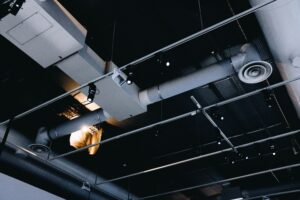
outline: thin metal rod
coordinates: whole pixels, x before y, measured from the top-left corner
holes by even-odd
[[[207,119],[219,132],[219,133],[222,137],[228,144],[232,149],[234,152],[238,152],[236,148],[226,135],[221,129],[210,116],[206,111],[205,109],[202,109],[202,112],[203,114]]]
[[[251,92],[234,97],[217,103],[204,107],[203,109],[207,110],[211,108],[216,107],[222,106],[236,101],[247,98],[248,97],[253,96],[262,92],[266,90],[272,90],[295,81],[300,80],[300,77],[296,77],[296,78],[291,79],[280,82],[263,88],[255,90]]]
[[[201,109],[200,109],[199,109],[184,114],[167,119],[147,126],[128,132],[108,139],[103,141],[92,144],[82,148],[58,155],[51,158],[48,160],[54,160],[63,157],[67,156],[86,150],[91,147],[104,144],[110,142],[135,134],[142,131],[156,127],[156,126],[165,124],[181,119],[191,116],[193,116],[199,113]],[[202,109],[205,110],[210,109],[210,108],[224,105],[243,99],[260,93],[261,92],[265,90],[269,90],[277,88],[295,81],[300,80],[300,76],[290,80],[283,81],[254,91],[238,96],[232,98],[227,100],[222,101],[218,103],[207,106],[203,108]]]
[[[150,129],[156,127],[160,125],[166,124],[174,121],[188,117],[193,116],[197,114],[198,110],[196,110],[184,114],[167,119],[159,122],[155,123],[149,125],[123,134],[113,137],[110,138],[97,143],[92,144],[79,149],[74,150],[51,158],[48,160],[53,160],[70,155],[75,153],[80,152],[89,148],[100,144],[103,145],[103,144],[118,140],[125,137],[136,134],[136,133]]]
[[[268,194],[258,196],[252,197],[248,197],[247,200],[260,199],[258,198],[267,197],[271,197],[285,195],[295,193],[299,193],[300,191],[300,189],[294,189],[296,190],[292,190],[280,192]]]
[[[177,193],[189,190],[206,187],[210,186],[224,183],[234,181],[251,177],[265,174],[276,171],[280,171],[293,168],[300,167],[300,163],[296,163],[298,164],[294,164],[276,168],[265,170],[248,174],[234,177],[217,181],[212,182],[204,184],[197,185],[180,189],[170,191],[157,194],[143,197],[138,199],[149,199],[162,196],[169,195],[175,193]]]
[[[9,135],[13,120],[13,119],[14,118],[10,119],[5,131],[4,136],[1,142],[0,147],[0,157],[7,141],[8,135]]]
[[[124,70],[129,66],[137,65],[138,64],[156,56],[159,53],[168,51],[176,47],[186,43],[190,41],[213,31],[239,19],[249,15],[266,6],[276,1],[277,0],[270,0],[270,1],[260,4],[257,5],[249,9],[229,18],[209,27],[205,29],[199,31],[191,35],[171,44],[165,47],[160,49],[140,58],[129,63],[119,68],[119,70]],[[113,74],[113,71],[92,80],[63,94],[56,97],[37,106],[24,112],[19,114],[14,117],[15,119],[19,119],[32,113],[45,107],[79,91],[80,90],[88,86],[89,84],[98,82],[103,79]],[[10,120],[7,120],[0,123],[0,127],[2,125],[6,125],[9,121]]]
[[[276,95],[275,92],[272,92],[271,94],[274,98],[276,104],[286,124],[286,127],[289,128],[290,128],[290,124],[283,110],[281,105],[280,104]],[[269,87],[270,85],[270,83],[267,79],[266,81],[268,85]]]
[[[280,182],[278,178],[274,172],[272,170],[271,175],[273,176],[277,183],[281,183]]]
[[[179,161],[165,165],[146,170],[127,175],[120,177],[108,180],[98,183],[96,184],[98,185],[116,181],[124,179],[129,178],[136,176],[141,175],[160,170],[168,168],[187,163],[209,157],[232,151],[232,148],[227,148],[222,150],[221,150],[202,155],[201,155],[191,158]],[[262,143],[270,140],[274,140],[290,136],[294,135],[300,132],[300,129],[293,131],[274,136],[259,140],[244,144],[236,146],[236,149],[244,148],[250,146],[260,143]]]
[[[223,138],[229,145],[233,150],[235,152],[237,152],[236,148],[234,146],[227,136],[226,135],[222,130],[210,116],[206,111],[206,110],[203,109],[201,110],[203,114],[207,119],[219,132],[219,133]],[[191,98],[191,99],[198,109],[201,109],[201,105],[200,104],[194,96],[189,97]]]
[[[164,158],[170,156],[175,155],[180,153],[185,152],[192,150],[196,148],[202,148],[211,145],[215,144],[219,141],[211,141],[213,142],[204,143],[206,144],[201,144],[195,147],[184,149],[181,150],[176,152],[173,152],[158,156],[152,159],[156,160]],[[260,128],[255,130],[243,133],[239,133],[239,134],[228,137],[230,140],[235,138],[239,138],[246,135],[251,135],[255,133],[262,132],[260,131],[265,131],[267,129],[273,128],[282,125],[282,123],[276,123],[264,128]],[[225,140],[223,139],[222,139],[218,142],[222,142]]]

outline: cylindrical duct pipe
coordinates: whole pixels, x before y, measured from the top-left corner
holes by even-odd
[[[255,60],[255,66],[261,65],[259,55],[254,47],[250,44],[244,44],[241,48],[239,53],[229,59],[223,61],[219,63],[213,64],[205,68],[199,70],[193,73],[188,75],[153,87],[140,92],[139,97],[141,103],[146,106],[148,105],[177,95],[193,89],[225,78],[232,75],[243,67],[254,62]],[[47,146],[50,141],[70,134],[73,132],[80,130],[84,126],[91,126],[105,121],[110,118],[109,114],[102,109],[97,110],[89,113],[79,117],[73,120],[63,123],[60,125],[47,131],[45,128],[41,128],[37,134],[36,143],[39,144],[46,145]]]
[[[71,178],[63,174],[56,170],[45,165],[41,163],[38,163],[33,160],[29,160],[29,158],[23,159],[15,156],[13,152],[11,152],[6,148],[0,158],[1,166],[1,171],[9,173],[9,175],[13,176],[17,175],[17,178],[30,183],[30,184],[50,192],[58,195],[67,199],[76,199],[81,200],[88,199],[89,195],[91,200],[101,199],[105,200],[112,199],[104,194],[103,194],[91,187],[91,194],[87,191],[82,189],[83,182]]]
[[[240,52],[230,58],[219,63],[212,64],[193,73],[186,76],[175,79],[170,81],[150,88],[140,92],[139,94],[140,102],[146,106],[177,95],[188,91],[208,84],[225,78],[233,75],[237,71],[238,71],[243,67],[249,64],[248,68],[255,67],[262,68],[267,67],[272,68],[266,63],[261,61],[260,57],[254,46],[250,44],[241,45]],[[258,72],[256,77],[251,77],[257,79],[255,78],[262,77],[267,78],[263,73]]]
[[[300,0],[277,0],[277,1],[260,10],[256,12],[256,15],[266,39],[277,66],[284,80],[292,79],[300,75]],[[298,115],[300,118],[300,82],[299,81],[292,83],[287,87],[289,94],[296,109]],[[251,5],[255,5],[258,3],[262,3],[268,0],[250,0]]]
[[[87,126],[91,126],[105,121],[109,118],[109,114],[108,114],[101,108],[94,111],[90,112],[75,119],[68,121],[57,126],[51,129],[50,129],[48,133],[50,138],[53,139],[59,138],[72,133],[73,132],[80,130],[82,127]]]
[[[183,77],[161,84],[140,92],[139,97],[142,104],[147,105],[161,101],[161,100],[169,98],[193,89],[207,84],[227,77],[234,74],[234,69],[231,64],[230,60],[227,60],[220,63],[214,64],[210,66]]]
[[[73,132],[80,130],[82,127],[86,126],[90,126],[98,124],[107,120],[110,118],[110,115],[101,108],[94,111],[88,113],[75,119],[68,121],[48,130],[44,127],[41,127],[38,131],[36,138],[35,143],[36,144],[41,147],[44,146],[48,146],[51,140],[54,140],[60,138],[64,136],[69,135]]]

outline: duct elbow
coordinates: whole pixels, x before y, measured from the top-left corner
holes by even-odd
[[[251,43],[247,43],[243,45],[242,45],[240,49],[240,52],[234,56],[231,57],[231,62],[236,71],[239,72],[242,67],[251,62],[256,61],[261,61],[261,58],[259,54],[254,46],[255,45],[249,44]]]
[[[259,83],[269,78],[273,71],[272,65],[269,63],[261,59],[260,55],[254,45],[253,45],[249,43],[243,45],[240,49],[240,53],[232,57],[231,58],[231,62],[234,68],[238,74],[239,79],[243,82],[249,84],[254,84]]]

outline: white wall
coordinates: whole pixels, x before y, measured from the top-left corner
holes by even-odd
[[[13,178],[1,173],[0,174],[0,200],[63,200],[63,199],[47,192],[43,190],[37,188]]]

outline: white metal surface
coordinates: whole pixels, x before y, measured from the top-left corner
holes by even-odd
[[[300,68],[293,66],[298,63],[298,58],[296,58],[300,56],[300,0],[278,0],[267,7],[263,8],[255,13],[263,31],[268,44],[275,60],[275,62],[284,80],[292,79],[300,75]],[[300,117],[300,82],[298,81],[287,86],[288,91],[299,117]],[[266,0],[250,0],[252,5],[256,5],[256,3],[266,2]]]

